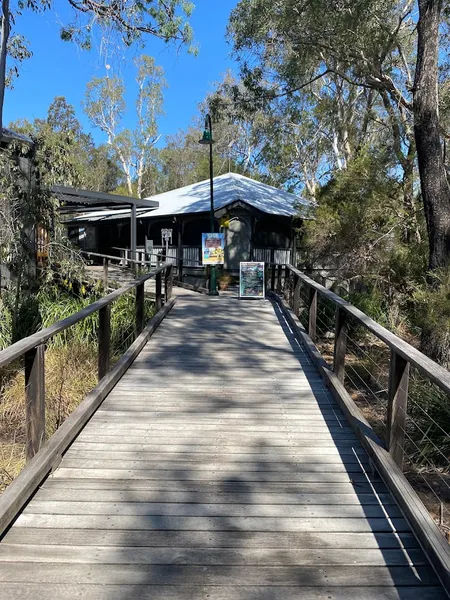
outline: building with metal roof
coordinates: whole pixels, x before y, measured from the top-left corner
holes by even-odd
[[[296,230],[303,220],[311,218],[312,204],[288,192],[235,173],[227,174],[213,178],[215,229],[225,232],[225,268],[233,271],[238,269],[240,260],[263,260],[269,262],[290,262],[296,247]],[[210,231],[210,179],[152,196],[145,199],[159,205],[155,208],[138,208],[136,213],[137,219],[137,247],[144,249],[148,240],[152,241],[153,249],[159,252],[163,248],[162,230],[172,230],[172,238],[169,250],[171,258],[200,261],[201,234]],[[130,248],[129,228],[126,219],[126,213],[122,210],[110,209],[103,211],[96,210],[77,215],[70,220],[69,227],[95,231],[95,235],[87,235],[88,240],[97,240],[96,246],[85,249],[107,254],[118,248]]]

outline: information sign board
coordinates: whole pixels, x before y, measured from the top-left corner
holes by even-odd
[[[224,264],[224,244],[225,242],[223,233],[202,233],[202,265],[220,265]]]
[[[239,298],[258,298],[260,299],[265,297],[265,277],[264,272],[265,266],[265,262],[240,262],[240,271],[239,294]]]

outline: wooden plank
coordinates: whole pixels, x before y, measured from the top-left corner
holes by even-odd
[[[323,493],[315,493],[239,492],[227,492],[218,490],[214,492],[194,492],[187,490],[183,492],[130,490],[115,490],[85,489],[81,496],[79,489],[63,488],[42,488],[36,494],[34,498],[38,501],[48,500],[53,501],[79,502],[81,497],[84,503],[91,502],[127,502],[142,503],[153,502],[203,504],[234,504],[307,505],[366,505],[390,505],[395,504],[390,494],[382,494],[376,495],[372,493],[362,494],[354,491],[343,494],[338,494],[324,491]]]
[[[25,402],[26,424],[26,457],[28,463],[37,453],[43,445],[45,441],[45,366],[44,362],[45,358],[45,349],[43,345],[39,345],[25,353],[24,359],[25,373]]]
[[[169,458],[176,454],[182,456],[187,452],[193,461],[197,456],[206,457],[215,456],[218,452],[222,456],[239,459],[251,458],[255,454],[267,460],[270,458],[274,460],[281,456],[290,456],[303,458],[308,450],[312,451],[309,443],[307,449],[300,445],[289,444],[282,446],[268,446],[265,450],[251,445],[222,446],[215,443],[214,441],[210,444],[189,443],[185,444],[181,443],[173,444],[169,439],[164,443],[140,443],[136,441],[132,443],[123,442],[115,445],[114,450],[118,455],[122,453],[137,453],[141,452],[146,453],[156,458]],[[366,458],[366,454],[359,443],[341,446],[333,444],[317,445],[313,450],[315,460],[324,459],[328,456],[338,456],[347,459],[356,459],[356,454]],[[68,451],[67,455],[80,452],[110,452],[109,448],[113,439],[107,436],[104,440],[90,441],[79,439],[74,447]],[[271,454],[263,454],[269,450]]]
[[[74,564],[28,563],[3,563],[0,572],[0,582],[80,583],[85,582],[108,585],[115,584],[141,584],[182,586],[189,585],[202,585],[227,586],[232,580],[235,585],[282,586],[297,586],[304,581],[315,587],[340,586],[395,586],[414,585],[419,586],[436,585],[438,579],[429,567],[384,567],[326,566],[320,569],[308,566],[269,567],[245,566],[236,566],[231,569],[226,566],[212,566],[208,567],[189,565],[153,565],[150,571],[149,565],[112,565],[90,564],[88,568]]]
[[[311,519],[334,518],[384,518],[386,514],[393,518],[400,518],[402,514],[396,505],[389,505],[385,507],[374,505],[363,505],[351,504],[347,506],[331,504],[300,504],[296,505],[264,504],[234,504],[176,503],[170,503],[163,499],[159,502],[136,502],[122,500],[118,503],[110,502],[78,502],[74,501],[68,502],[57,500],[36,500],[31,501],[25,510],[24,514],[31,515],[102,515],[137,516],[212,517],[250,517],[283,518],[287,513],[291,519],[307,517]]]
[[[369,479],[365,473],[329,472],[291,472],[283,473],[266,471],[258,472],[238,471],[232,468],[228,470],[222,469],[215,469],[214,471],[191,470],[184,469],[180,471],[175,470],[141,469],[120,469],[116,463],[115,468],[106,469],[84,468],[69,468],[61,466],[53,475],[54,478],[76,478],[87,479],[91,478],[110,479],[127,479],[166,480],[175,478],[179,481],[221,481],[225,477],[239,477],[241,481],[249,483],[253,482],[276,483],[344,483],[349,481],[363,483]]]
[[[170,453],[145,452],[137,451],[117,451],[117,446],[114,451],[108,451],[108,446],[104,445],[102,450],[80,450],[78,443],[73,449],[69,449],[65,456],[65,460],[96,460],[158,462],[160,466],[170,464],[173,469],[179,464],[189,466],[190,463],[198,463],[210,467],[217,464],[230,465],[246,469],[249,464],[251,469],[256,464],[272,465],[276,469],[290,466],[288,462],[294,464],[329,464],[346,465],[363,463],[366,467],[368,462],[365,456],[360,457],[350,454],[343,457],[337,452],[320,455],[299,453],[298,455],[293,453],[284,455],[265,454],[259,453],[253,456],[253,463],[251,454],[231,454],[207,452],[201,453],[188,453],[171,455]]]
[[[140,350],[145,344],[174,304],[175,297],[158,313],[150,321],[143,332],[119,360],[114,367],[76,409],[71,414],[40,451],[29,463],[9,486],[0,498],[0,535],[4,532],[35,491],[38,486],[51,470],[60,457],[76,437],[101,404],[103,400],[129,367]]]
[[[20,515],[15,523],[15,527],[51,528],[108,529],[136,530],[211,531],[228,531],[232,530],[249,531],[314,532],[377,532],[409,531],[409,526],[403,518],[395,518],[391,520],[384,518],[313,518],[303,517],[299,518],[253,517],[185,517],[150,515],[143,516],[117,515],[63,515],[29,514],[25,512]]]
[[[232,462],[204,462],[187,460],[183,461],[125,460],[115,460],[87,458],[89,459],[64,457],[60,469],[95,470],[110,470],[118,467],[122,470],[145,471],[150,473],[162,471],[168,474],[184,470],[188,473],[203,477],[203,471],[228,474],[239,472],[254,477],[257,473],[272,474],[281,477],[318,474],[364,474],[360,462],[346,463],[309,463],[295,462],[294,460],[276,463],[255,461],[248,463],[237,464]],[[368,460],[365,465],[368,467]]]
[[[395,566],[427,566],[426,558],[420,549],[406,551],[402,549],[313,549],[244,549],[232,548],[218,549],[214,548],[202,549],[177,547],[173,548],[112,547],[73,546],[34,545],[9,544],[5,543],[0,546],[0,562],[11,561],[35,563],[104,564],[174,565],[235,566],[239,565],[260,566],[317,566],[342,565],[390,567]]]
[[[5,543],[28,545],[59,545],[108,547],[112,546],[129,547],[162,547],[171,548],[175,547],[196,548],[229,548],[250,549],[257,548],[290,549],[296,548],[311,549],[419,549],[418,543],[413,533],[371,532],[304,532],[218,531],[194,531],[128,530],[60,528],[56,529],[44,528],[12,528],[4,538]]]
[[[277,587],[249,586],[200,586],[186,585],[181,586],[135,585],[100,585],[92,584],[12,583],[2,583],[2,591],[9,600],[35,600],[36,596],[61,600],[73,600],[76,596],[88,600],[122,600],[132,598],[136,600],[185,600],[189,598],[199,600],[278,600],[322,600],[327,597],[336,600],[348,600],[352,598],[360,600],[417,600],[417,586],[402,586],[400,593],[395,587],[359,587],[352,586],[326,587],[327,596],[324,596],[324,590],[319,587],[303,586]],[[447,596],[440,587],[420,586],[420,600],[447,600]]]
[[[61,489],[66,488],[74,490],[85,489],[130,490],[156,490],[161,492],[176,491],[185,493],[194,492],[204,493],[212,491],[231,492],[245,492],[260,493],[264,492],[297,493],[300,489],[297,482],[277,482],[273,483],[267,482],[253,482],[251,488],[247,482],[236,479],[213,481],[188,480],[184,481],[174,480],[167,481],[162,480],[132,479],[66,478],[52,476],[43,483],[45,489]],[[355,491],[359,494],[373,493],[374,490],[381,493],[387,493],[387,487],[380,481],[371,482],[365,481],[357,482],[349,479],[344,482],[321,482],[317,481],[309,482],[302,482],[301,487],[302,492],[309,493],[322,493],[326,492],[347,494]]]

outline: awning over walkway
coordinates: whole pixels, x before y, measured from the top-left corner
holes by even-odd
[[[60,209],[60,213],[71,214],[80,212],[84,215],[93,211],[97,214],[106,211],[110,212],[112,206],[124,218],[131,206],[130,222],[131,234],[131,249],[134,257],[136,256],[137,226],[137,207],[145,209],[154,209],[159,206],[158,201],[150,199],[142,199],[114,194],[85,190],[59,185],[54,185],[51,190],[61,203]],[[119,211],[116,209],[123,209]]]

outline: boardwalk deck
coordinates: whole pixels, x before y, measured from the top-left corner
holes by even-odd
[[[348,600],[440,600],[447,597],[384,483],[371,473],[366,456],[316,371],[270,301],[243,302],[231,297],[209,298],[186,292],[128,371],[68,451],[58,469],[47,479],[0,544],[0,595],[10,600],[43,597],[59,599],[148,600]]]

